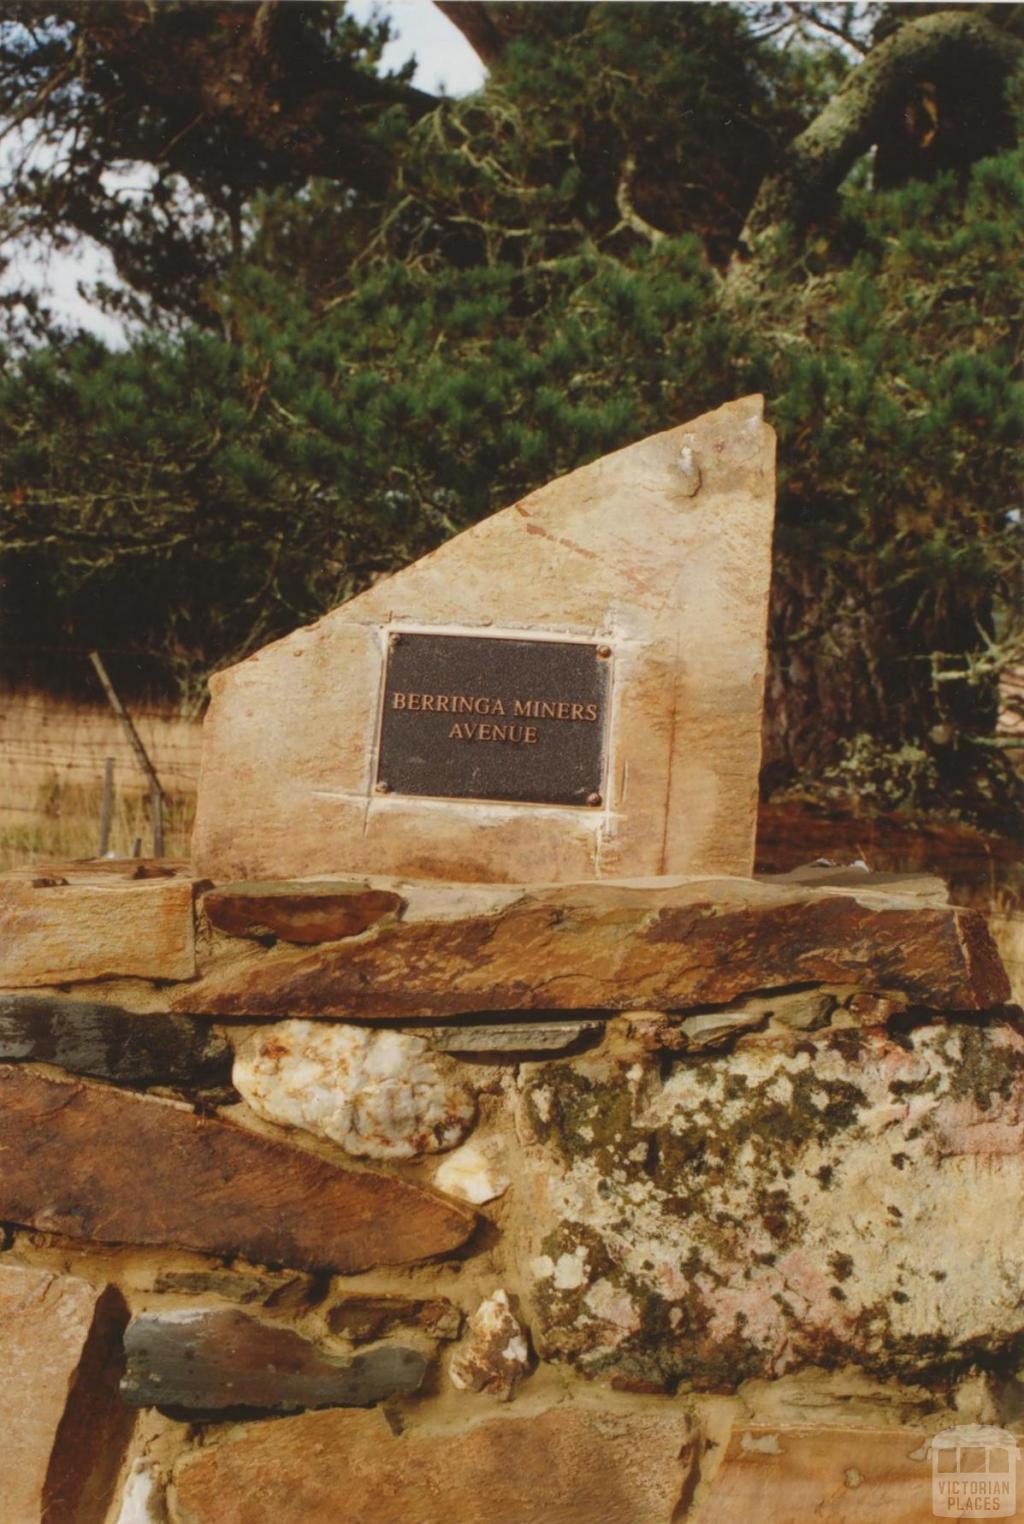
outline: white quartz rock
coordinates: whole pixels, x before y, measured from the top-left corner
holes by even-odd
[[[155,1469],[141,1460],[136,1460],[126,1480],[115,1524],[165,1524],[167,1517],[164,1501],[164,1491]]]
[[[245,1040],[236,1054],[232,1081],[247,1103],[261,1117],[327,1137],[355,1156],[397,1160],[451,1148],[463,1140],[475,1116],[475,1098],[444,1060],[432,1053],[424,1039],[399,1032],[339,1024],[291,1020],[264,1029]]]
[[[433,1182],[437,1188],[446,1193],[478,1205],[500,1197],[509,1187],[510,1181],[502,1170],[492,1147],[471,1140],[446,1157],[434,1171]]]
[[[519,1383],[529,1370],[529,1353],[525,1331],[512,1308],[507,1292],[499,1289],[481,1303],[470,1319],[466,1339],[449,1364],[449,1373],[453,1386],[462,1391],[484,1392],[502,1401],[510,1401]]]

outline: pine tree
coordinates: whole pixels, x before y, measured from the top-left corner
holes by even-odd
[[[298,110],[285,88],[293,53],[369,78],[383,37],[359,34],[336,7],[288,6],[292,39],[275,65],[261,64],[251,29],[276,7],[245,8],[249,31],[237,41],[258,108],[246,128],[259,153],[234,189],[216,180],[239,152],[237,119],[190,128],[192,160],[161,174],[192,200],[196,279],[181,299],[161,290],[159,228],[125,229],[149,318],[125,353],[48,329],[49,344],[11,353],[0,401],[0,485],[6,496],[8,607],[21,644],[128,644],[163,655],[181,688],[195,694],[208,671],[320,612],[555,474],[752,388],[766,391],[783,462],[773,607],[766,782],[1004,819],[1014,782],[993,737],[997,677],[1024,650],[1015,585],[1020,522],[1014,511],[1024,413],[1019,376],[1020,247],[1024,178],[1007,79],[1019,53],[1014,32],[989,18],[918,7],[881,15],[881,37],[861,64],[827,30],[813,43],[814,8],[708,5],[457,6],[462,23],[482,23],[492,72],[485,90],[463,101],[426,102],[398,78],[358,117],[362,148],[330,158],[325,107]],[[952,46],[982,70],[990,109],[956,158],[958,103],[947,131],[942,89],[926,98],[945,126],[939,162],[927,159],[934,119],[909,109]],[[167,6],[182,34],[201,28],[204,71],[226,46],[213,7]],[[66,54],[80,36],[105,59],[93,6],[49,10]],[[102,85],[95,155],[114,154],[120,131],[112,83]],[[117,51],[115,84],[149,68],[158,37]],[[286,100],[310,136],[291,159],[272,106]],[[877,98],[868,124],[847,104],[871,93],[842,84],[873,66]],[[864,151],[878,142],[888,188],[874,185]],[[909,179],[896,169],[901,132],[917,146]],[[166,125],[156,103],[146,130],[154,144]]]

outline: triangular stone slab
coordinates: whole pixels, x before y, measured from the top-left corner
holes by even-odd
[[[198,872],[224,880],[358,871],[475,881],[558,881],[645,875],[751,872],[753,855],[774,496],[774,439],[759,397],[749,397],[614,453],[549,484],[325,616],[212,679],[213,700],[205,727],[194,851]]]

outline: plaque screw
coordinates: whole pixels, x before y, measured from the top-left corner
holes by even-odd
[[[607,645],[602,645],[597,648],[597,654],[599,658],[607,659],[611,657],[612,653],[611,647]]]
[[[587,805],[595,807],[599,806],[603,803],[601,794],[597,792],[593,792],[587,796]]]
[[[391,791],[391,786],[386,780],[379,780],[375,786],[375,792],[383,794]]]
[[[403,639],[402,635],[398,633],[392,633],[389,638],[389,644],[392,648],[401,644]]]

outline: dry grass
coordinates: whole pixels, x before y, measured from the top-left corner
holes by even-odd
[[[120,856],[129,856],[138,837],[143,855],[152,855],[152,833],[147,786],[122,725],[107,707],[55,700],[44,694],[23,691],[0,695],[0,870],[23,864],[94,857],[98,850],[104,758],[114,758],[114,803],[109,850]],[[165,856],[186,858],[194,813],[200,742],[200,725],[180,718],[171,708],[133,709],[135,724],[160,778],[167,798],[164,813]]]

